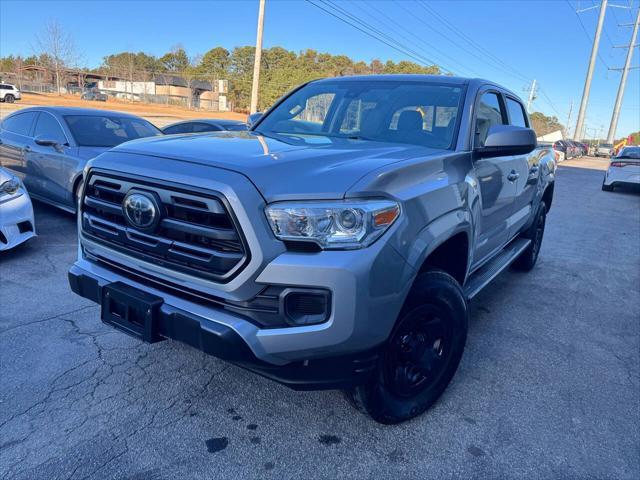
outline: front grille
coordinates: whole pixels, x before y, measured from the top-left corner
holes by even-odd
[[[221,282],[227,282],[245,266],[249,259],[249,251],[225,199],[221,194],[144,178],[129,178],[100,172],[91,173],[86,183],[82,203],[82,229],[84,237],[140,259],[192,275]],[[161,220],[154,232],[140,231],[126,222],[121,203],[131,189],[152,194],[159,202]]]

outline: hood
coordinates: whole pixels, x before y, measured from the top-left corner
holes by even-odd
[[[374,170],[388,164],[413,158],[435,155],[444,151],[417,146],[310,135],[280,135],[266,136],[251,132],[217,132],[208,134],[154,137],[127,142],[113,149],[114,154],[120,151],[129,153],[167,158],[222,168],[240,173],[250,179],[268,201],[291,199],[331,199],[342,198],[350,187],[360,178]]]
[[[81,146],[77,148],[77,153],[80,158],[84,160],[89,160],[111,149],[111,147],[97,147]]]

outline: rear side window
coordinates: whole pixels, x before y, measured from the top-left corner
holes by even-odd
[[[191,124],[185,123],[187,124],[182,124],[174,125],[164,129],[163,133],[168,135],[173,134],[189,133],[193,132]]]
[[[221,129],[214,125],[203,123],[198,122],[193,124],[193,129],[191,130],[195,133],[202,132],[216,131],[220,131]]]
[[[2,124],[2,128],[10,132],[26,136],[28,136],[30,132],[32,125],[36,115],[36,112],[26,112],[17,114],[5,119]]]
[[[507,97],[506,101],[507,107],[509,113],[510,125],[522,127],[528,127],[525,114],[524,109],[521,103],[513,99]]]
[[[505,123],[505,117],[498,94],[491,92],[483,94],[478,105],[478,110],[476,116],[476,140],[475,145],[480,147],[484,145],[490,127],[494,125],[501,125]]]
[[[43,112],[38,118],[34,133],[34,137],[42,136],[44,138],[54,140],[61,145],[67,143],[66,137],[57,120],[49,113]]]

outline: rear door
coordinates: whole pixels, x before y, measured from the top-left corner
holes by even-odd
[[[514,182],[515,188],[515,193],[512,212],[510,216],[510,237],[517,235],[522,227],[525,225],[530,216],[533,202],[540,173],[540,159],[544,152],[542,149],[535,149],[528,153],[520,155],[516,155],[512,157],[512,170],[517,176]],[[505,95],[505,102],[509,119],[509,124],[520,127],[529,128],[529,121],[524,107],[520,101],[513,97]]]
[[[506,244],[509,234],[509,220],[513,207],[515,192],[515,184],[509,179],[513,169],[513,156],[484,157],[480,156],[474,159],[474,166],[480,190],[480,210],[478,218],[478,224],[475,229],[474,249],[472,270],[490,258]],[[474,149],[483,146],[491,126],[495,125],[506,124],[508,119],[502,95],[496,90],[484,88],[476,101],[474,120]]]
[[[27,189],[30,189],[30,179],[26,171],[26,162],[25,157],[31,150],[33,143],[31,136],[34,122],[38,112],[29,111],[15,114],[4,119],[0,131],[0,164],[17,175],[24,182]]]
[[[56,146],[45,146],[34,143],[31,154],[27,157],[27,169],[33,176],[40,194],[48,199],[58,203],[68,204],[72,195],[69,190],[72,173],[76,171],[78,159],[69,155],[70,149],[68,140],[57,118],[47,112],[41,112],[36,121],[33,134],[34,139],[40,137],[58,142]]]

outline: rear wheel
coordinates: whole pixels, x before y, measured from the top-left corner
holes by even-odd
[[[530,244],[524,252],[517,258],[513,264],[513,267],[520,270],[527,271],[531,270],[535,266],[539,254],[546,224],[546,205],[544,201],[541,201],[536,216],[532,225],[522,236],[531,240]]]
[[[5,102],[10,103],[14,103],[15,98],[14,97],[13,95],[9,94],[8,93],[5,97]]]
[[[602,188],[601,186],[602,191],[605,191],[610,192],[614,190],[614,186],[612,185],[606,185],[603,180]]]
[[[442,271],[436,270],[423,273],[418,277],[403,307],[393,331],[383,350],[376,372],[369,382],[345,393],[354,406],[380,423],[393,424],[408,420],[421,414],[434,404],[450,382],[460,362],[467,337],[467,304],[461,288],[453,277]]]

